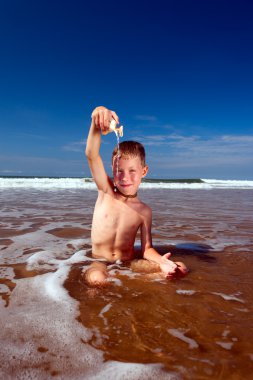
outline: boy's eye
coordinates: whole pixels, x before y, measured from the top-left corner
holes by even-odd
[[[130,172],[135,172],[135,170],[133,169],[131,169]]]

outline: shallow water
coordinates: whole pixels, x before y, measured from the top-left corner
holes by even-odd
[[[66,379],[100,379],[108,377],[123,379],[163,378],[168,379],[251,379],[253,371],[252,287],[253,281],[253,217],[252,190],[144,190],[140,192],[141,198],[153,207],[153,244],[163,253],[171,251],[176,261],[184,261],[191,271],[187,277],[179,280],[167,281],[155,275],[132,272],[128,266],[114,265],[111,269],[114,275],[113,280],[106,289],[90,289],[83,283],[81,273],[82,267],[90,262],[90,233],[93,208],[96,197],[96,191],[82,190],[43,191],[27,190],[4,190],[0,192],[1,215],[0,224],[0,335],[1,339],[0,358],[0,378],[47,379],[51,377]]]

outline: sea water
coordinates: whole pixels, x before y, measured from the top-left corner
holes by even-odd
[[[153,208],[153,244],[161,254],[171,251],[173,260],[185,262],[191,272],[181,280],[169,281],[143,273],[133,272],[127,264],[115,264],[110,268],[114,279],[107,288],[94,290],[89,289],[82,280],[82,267],[92,261],[90,235],[93,209],[97,194],[87,186],[91,183],[82,181],[82,189],[58,187],[64,182],[44,181],[52,184],[53,191],[26,186],[22,188],[6,187],[0,191],[0,337],[0,378],[42,379],[54,377],[61,379],[99,379],[103,378],[128,379],[156,378],[163,379],[237,379],[251,379],[253,363],[252,326],[253,305],[252,290],[253,283],[252,262],[253,243],[252,239],[253,221],[252,189],[236,188],[182,188],[143,188],[140,192],[141,199]],[[139,249],[138,239],[135,248]]]

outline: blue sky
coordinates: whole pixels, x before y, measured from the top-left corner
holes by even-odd
[[[34,1],[0,0],[0,175],[77,176],[89,176],[89,170],[83,152],[90,122],[90,114],[95,106],[104,105],[116,111],[124,127],[124,139],[137,139],[145,144],[150,178],[190,178],[253,179],[253,51],[252,47],[253,31],[252,15],[253,5],[251,1],[215,0],[135,1]],[[103,139],[101,151],[106,167],[110,172],[110,154],[116,142],[115,135],[111,134]]]

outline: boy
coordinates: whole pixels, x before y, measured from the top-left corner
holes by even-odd
[[[168,253],[162,256],[152,247],[151,227],[152,219],[151,209],[138,198],[137,192],[142,178],[146,176],[148,168],[145,162],[145,149],[140,143],[129,141],[120,143],[119,158],[117,149],[114,150],[112,160],[113,182],[106,173],[100,154],[101,134],[108,132],[110,123],[113,118],[119,124],[117,113],[101,106],[94,109],[92,113],[92,120],[86,147],[86,154],[91,172],[98,189],[98,196],[94,210],[91,235],[92,243],[92,257],[99,259],[103,259],[107,262],[124,261],[131,260],[135,258],[134,245],[137,230],[141,230],[141,247],[143,258],[157,265],[167,278],[172,278],[177,274],[186,275],[187,269],[183,263],[175,263],[167,258],[172,254]],[[108,276],[107,268],[104,262],[99,261],[93,263],[84,273],[85,278],[89,285],[104,285]]]

